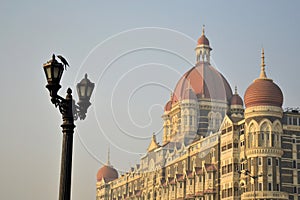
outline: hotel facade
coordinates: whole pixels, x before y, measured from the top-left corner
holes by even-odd
[[[154,134],[145,155],[141,157],[140,162],[125,173],[120,175],[109,162],[100,168],[97,174],[96,193],[96,200],[117,200],[121,199],[144,200],[171,200],[175,199],[216,200],[222,199],[229,200],[275,199],[286,200],[300,200],[300,112],[295,109],[282,109],[283,95],[279,86],[265,74],[265,66],[264,51],[262,50],[260,73],[257,67],[258,77],[249,86],[244,95],[244,100],[238,95],[236,87],[234,93],[225,77],[210,64],[210,54],[212,49],[203,29],[202,34],[195,49],[196,53],[196,64],[184,74],[178,82],[168,102],[166,103],[162,117],[163,121],[163,133],[162,144],[158,143]]]

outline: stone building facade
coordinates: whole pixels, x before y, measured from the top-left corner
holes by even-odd
[[[180,199],[215,200],[221,199],[232,200],[268,199],[293,200],[300,200],[300,136],[300,112],[292,109],[282,110],[283,96],[280,88],[265,74],[265,65],[264,52],[262,51],[260,75],[246,90],[243,101],[237,92],[236,87],[234,94],[225,77],[210,64],[210,53],[212,49],[203,30],[196,47],[196,65],[185,73],[178,82],[170,99],[166,104],[162,117],[163,121],[163,133],[162,144],[158,143],[154,134],[146,153],[141,159],[139,163],[128,172],[119,176],[116,170],[109,163],[100,168],[97,175],[96,200],[115,200],[122,199],[145,200],[163,200]]]

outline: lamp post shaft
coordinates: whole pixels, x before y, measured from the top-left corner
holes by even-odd
[[[62,150],[61,165],[60,183],[59,196],[59,200],[70,200],[71,194],[71,186],[72,166],[72,162],[73,140],[73,135],[75,126],[74,124],[73,109],[72,111],[73,101],[72,96],[70,91],[68,91],[68,93],[66,97],[66,100],[65,109],[62,116],[63,120],[63,124],[61,125],[63,134]]]

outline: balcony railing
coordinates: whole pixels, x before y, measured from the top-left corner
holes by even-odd
[[[242,194],[242,199],[272,199],[276,198],[277,199],[282,199],[287,200],[288,198],[288,194],[284,192],[276,191],[256,191],[255,194],[252,190],[251,192],[247,192]]]

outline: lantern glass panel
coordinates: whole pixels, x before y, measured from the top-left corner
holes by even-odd
[[[60,68],[58,66],[54,66],[56,67],[53,67],[53,78],[58,78],[60,73]]]
[[[94,87],[88,86],[87,89],[87,97],[90,98],[93,88]]]
[[[84,85],[80,85],[80,96],[82,97],[86,97],[86,86]]]
[[[51,68],[49,65],[46,69],[46,75],[48,79],[51,79],[52,77]]]

